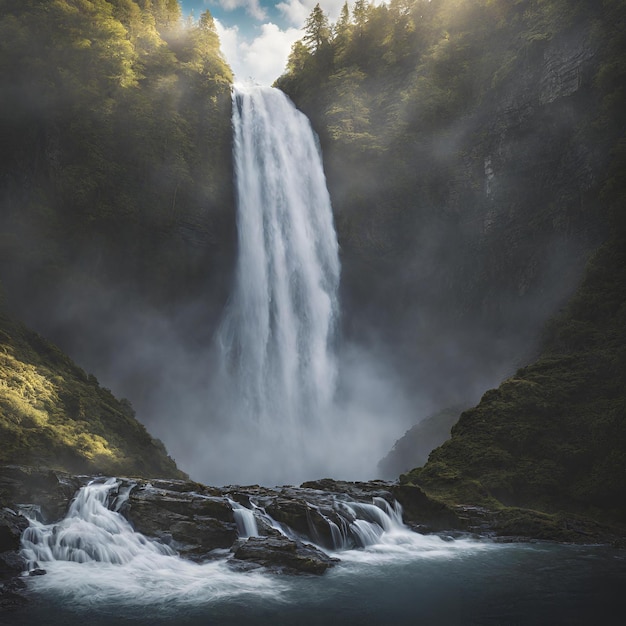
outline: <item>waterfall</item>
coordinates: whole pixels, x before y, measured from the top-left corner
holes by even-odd
[[[293,479],[323,465],[323,447],[315,444],[331,436],[331,408],[336,386],[337,369],[334,344],[338,313],[337,293],[340,269],[330,198],[326,186],[319,147],[307,118],[277,89],[244,85],[233,90],[234,160],[237,204],[238,254],[234,287],[217,335],[221,367],[218,385],[225,401],[219,411],[228,418],[232,445],[245,460],[248,479],[258,481]]]
[[[119,607],[126,604],[144,606],[161,613],[182,606],[215,601],[221,598],[249,594],[271,597],[279,595],[282,591],[280,583],[260,573],[233,571],[223,559],[200,564],[180,558],[171,547],[135,531],[131,525],[118,511],[133,487],[113,478],[96,480],[78,490],[64,519],[56,523],[46,524],[29,515],[30,526],[21,535],[21,551],[30,571],[48,574],[31,579],[31,584],[41,591],[49,590],[57,601],[67,597],[67,605],[108,606],[117,616]]]
[[[258,537],[259,533],[258,528],[254,514],[254,511],[243,506],[231,499],[228,499],[230,505],[233,511],[234,518],[237,526],[238,532],[240,538]]]
[[[81,563],[94,562],[113,564],[126,564],[141,556],[153,559],[160,555],[172,556],[175,552],[167,546],[150,540],[133,530],[127,520],[116,512],[120,505],[119,499],[125,500],[128,496],[128,489],[111,502],[111,494],[120,484],[112,477],[104,482],[95,482],[81,489],[73,501],[65,518],[59,524],[46,525],[34,519],[30,520],[30,526],[24,531],[22,539],[23,553],[29,564],[29,569],[37,568],[39,563],[66,561]]]

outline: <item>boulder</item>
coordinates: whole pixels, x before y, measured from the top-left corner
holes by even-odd
[[[280,536],[281,537],[251,537],[234,549],[233,560],[249,561],[268,568],[275,572],[294,574],[322,574],[330,567],[334,566],[339,560],[329,556],[314,546]]]
[[[49,523],[57,521],[63,518],[73,497],[78,490],[89,478],[73,476],[64,472],[48,469],[42,469],[12,465],[12,466],[0,466],[0,491],[6,500],[16,504],[37,503],[43,521]]]
[[[127,505],[121,510],[137,531],[147,536],[157,538],[173,547],[184,557],[199,561],[209,558],[212,550],[231,547],[238,537],[237,528],[231,507],[225,497],[200,493],[195,489],[188,491],[182,491],[177,483],[174,491],[162,481],[157,482],[158,488],[153,481],[136,486],[130,493]]]
[[[10,508],[3,508],[0,512],[0,553],[18,550],[20,546],[20,540],[23,530],[28,527],[28,520],[23,516],[18,514]]]
[[[22,593],[26,585],[21,579],[16,577],[9,580],[0,580],[0,611],[7,611],[14,610],[27,603],[27,599]]]
[[[451,507],[428,496],[419,486],[395,484],[391,488],[391,495],[403,506],[403,519],[418,529],[422,532],[434,532],[446,530],[465,530],[467,526],[466,520]]]
[[[28,520],[9,508],[2,508],[0,512],[0,611],[15,608],[25,603],[25,599],[21,592],[25,585],[18,576],[28,567],[19,553],[21,533],[28,525]]]
[[[0,579],[17,575],[26,570],[27,566],[26,562],[17,550],[12,550],[0,553]]]

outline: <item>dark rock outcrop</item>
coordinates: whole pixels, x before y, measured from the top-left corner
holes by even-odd
[[[14,577],[7,580],[0,579],[0,611],[16,609],[25,604],[27,601],[26,597],[22,593],[26,586],[24,582],[20,578]]]
[[[253,537],[249,538],[234,550],[234,559],[253,562],[266,567],[275,572],[286,573],[297,573],[322,574],[330,567],[338,563],[339,559],[331,557],[312,545],[293,540],[283,536],[276,537]]]
[[[27,519],[18,514],[10,508],[6,507],[0,510],[0,556],[8,551],[13,551],[19,549],[21,533],[28,525]]]
[[[153,481],[137,485],[132,488],[127,505],[122,511],[138,532],[159,539],[175,548],[183,557],[201,561],[210,557],[210,551],[221,548],[230,548],[237,538],[237,529],[232,509],[227,500],[219,491],[192,483],[181,481]]]
[[[452,507],[431,498],[419,487],[412,485],[400,485],[394,484],[391,489],[391,495],[403,506],[403,518],[422,532],[434,532],[452,529],[463,530],[467,529],[465,522]]]
[[[5,507],[0,510],[0,611],[18,607],[24,603],[25,599],[21,592],[25,586],[18,576],[24,570],[26,565],[19,552],[21,534],[28,526],[28,520],[9,507]]]
[[[87,477],[77,477],[64,472],[48,469],[40,469],[17,465],[13,466],[1,466],[0,471],[0,492],[7,501],[19,504],[36,504],[42,521],[49,523],[59,520],[64,516],[75,493],[87,479]]]

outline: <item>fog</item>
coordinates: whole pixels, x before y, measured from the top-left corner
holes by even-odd
[[[536,355],[541,324],[562,304],[575,286],[582,267],[576,238],[550,237],[548,257],[542,259],[539,278],[528,278],[535,285],[520,297],[518,283],[483,294],[484,302],[464,315],[459,313],[464,295],[454,291],[461,280],[484,267],[481,257],[465,257],[467,248],[450,249],[459,241],[458,225],[451,231],[443,223],[424,225],[411,234],[411,253],[371,269],[377,261],[356,255],[348,240],[339,252],[342,263],[341,312],[336,354],[338,374],[336,393],[321,426],[304,430],[305,441],[289,442],[278,432],[262,431],[233,414],[237,405],[228,394],[237,393],[220,378],[221,359],[215,338],[234,283],[235,251],[220,264],[208,265],[205,291],[197,287],[164,306],[155,305],[125,285],[92,279],[94,262],[92,253],[77,257],[73,272],[43,292],[28,294],[29,274],[14,270],[4,279],[13,310],[34,328],[59,344],[85,370],[92,373],[117,396],[128,398],[151,434],[162,440],[180,468],[196,480],[210,484],[293,484],[324,477],[361,481],[378,477],[377,464],[409,427],[444,407],[475,404],[483,394]],[[27,241],[44,243],[34,224],[22,237]],[[386,194],[385,188],[372,179],[371,193]],[[350,178],[350,172],[334,172],[334,179]],[[363,228],[378,228],[380,224],[363,224]],[[355,284],[364,280],[366,286],[355,290]],[[452,275],[455,281],[451,286],[444,283]]]
[[[225,376],[218,332],[234,288],[237,253],[230,167],[219,146],[204,147],[192,156],[203,166],[180,175],[180,160],[158,122],[190,113],[174,103],[153,121],[151,108],[135,119],[120,112],[121,129],[146,120],[146,128],[168,147],[162,160],[141,162],[142,171],[133,169],[144,144],[117,132],[113,148],[94,164],[114,163],[91,196],[82,188],[90,163],[64,163],[62,157],[82,148],[80,131],[72,134],[71,112],[83,105],[84,94],[60,91],[44,103],[41,91],[19,76],[2,111],[7,150],[4,156],[0,221],[3,288],[8,309],[59,346],[117,396],[128,398],[150,433],[163,441],[176,463],[194,479],[211,484],[244,483],[293,483],[325,477],[354,480],[376,478],[378,462],[407,429],[445,407],[474,405],[485,392],[537,356],[543,324],[563,306],[581,276],[586,253],[597,243],[598,235],[588,229],[584,195],[593,182],[593,148],[572,142],[571,131],[580,115],[572,98],[507,133],[508,111],[489,109],[483,116],[458,118],[420,143],[404,144],[392,133],[380,141],[389,150],[381,159],[348,161],[340,150],[323,154],[338,235],[341,272],[333,363],[338,370],[331,400],[318,423],[291,430],[279,421],[275,432],[240,414],[239,391]],[[109,220],[109,204],[92,206],[108,193],[133,216]],[[105,127],[103,145],[110,140],[108,112],[91,110],[93,128]],[[221,176],[220,181],[203,181],[201,174]],[[191,97],[191,91],[182,91],[171,101]],[[285,436],[299,431],[298,442]],[[515,90],[505,102],[516,102]],[[126,188],[122,174],[130,171]],[[303,418],[290,411],[291,421]],[[137,187],[137,197],[125,195]],[[413,104],[407,97],[400,108]]]

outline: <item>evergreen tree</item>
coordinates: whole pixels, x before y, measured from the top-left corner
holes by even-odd
[[[320,50],[323,46],[328,44],[330,40],[331,31],[328,18],[323,11],[318,2],[305,22],[304,30],[305,34],[302,40],[308,48],[314,53]]]
[[[350,42],[352,27],[349,8],[346,1],[343,6],[338,20],[334,26],[333,31],[333,45],[335,52],[335,56],[340,57],[344,54]]]

